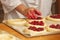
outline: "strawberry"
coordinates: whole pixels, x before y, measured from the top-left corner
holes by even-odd
[[[49,26],[52,28],[54,28],[57,27],[53,24]]]
[[[50,17],[58,19],[60,18],[60,14],[53,14],[55,15],[51,15]]]
[[[44,26],[44,22],[42,21],[40,21],[39,24],[40,26]]]
[[[60,24],[55,25],[53,24],[49,26],[52,28],[60,29]]]
[[[42,17],[37,17],[37,19],[42,19]]]
[[[28,29],[35,31],[43,31],[45,29],[41,28],[37,28],[34,26],[30,26]]]
[[[60,29],[60,25],[58,24],[56,25],[57,29]]]
[[[44,26],[44,22],[42,21],[34,21],[30,22],[30,24],[35,25],[37,25]]]
[[[28,29],[35,31],[36,31],[36,27],[34,26],[30,26]]]

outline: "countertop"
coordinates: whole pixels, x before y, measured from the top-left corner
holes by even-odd
[[[23,40],[60,40],[60,34],[48,35],[43,36],[35,37],[28,38],[22,35],[11,28],[6,25],[2,23],[0,23],[0,29],[4,30],[10,33],[11,34],[15,35],[17,37],[22,39]]]

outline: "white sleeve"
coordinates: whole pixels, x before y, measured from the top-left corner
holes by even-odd
[[[3,4],[3,8],[5,12],[6,13],[7,13],[13,10],[19,5],[21,4],[21,1],[19,0],[1,0],[2,6]]]

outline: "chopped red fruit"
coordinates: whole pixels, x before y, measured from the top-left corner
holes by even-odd
[[[44,19],[42,17],[39,17],[35,18],[31,18],[31,20],[39,20]]]
[[[56,25],[57,29],[60,29],[60,25],[58,24]]]
[[[41,28],[37,28],[37,31],[43,31],[45,29]]]
[[[37,28],[34,26],[30,26],[28,29],[35,31],[43,31],[45,29],[43,28]]]
[[[36,27],[32,26],[31,25],[28,29],[35,31],[36,31]]]
[[[51,16],[49,17],[55,18],[55,16]]]
[[[55,25],[53,24],[49,26],[52,28],[55,28]]]
[[[42,21],[34,21],[30,22],[30,24],[35,25],[37,25],[44,26],[44,22]]]
[[[41,17],[37,17],[37,19],[44,19]]]
[[[60,24],[56,24],[56,25],[53,24],[49,26],[52,28],[60,29]]]
[[[53,14],[55,15],[51,15],[50,17],[58,19],[60,19],[60,14]]]
[[[31,23],[30,21],[30,24],[35,25],[39,22],[36,21],[32,21]]]
[[[39,25],[44,26],[44,22],[42,20],[41,22],[40,20]]]

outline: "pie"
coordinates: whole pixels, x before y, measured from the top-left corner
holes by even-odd
[[[22,26],[26,23],[25,19],[8,19],[10,20],[6,20],[5,23],[9,25],[18,26]]]
[[[47,17],[46,19],[54,21],[60,21],[60,14],[52,14],[48,16]]]
[[[2,30],[0,30],[0,40],[19,40],[19,39],[12,35]]]
[[[41,19],[26,19],[27,23],[26,24],[27,27],[32,26],[34,26],[38,28],[39,27],[45,27],[46,25],[45,23],[45,19],[43,18]]]
[[[26,26],[26,29],[24,31],[25,34],[28,34],[32,36],[42,34],[40,35],[44,34],[45,31],[46,33],[45,25],[46,27],[45,20],[46,19],[42,18],[40,19],[26,19],[27,22],[25,26]]]
[[[47,27],[48,29],[48,31],[53,32],[60,32],[60,24],[51,24]]]

